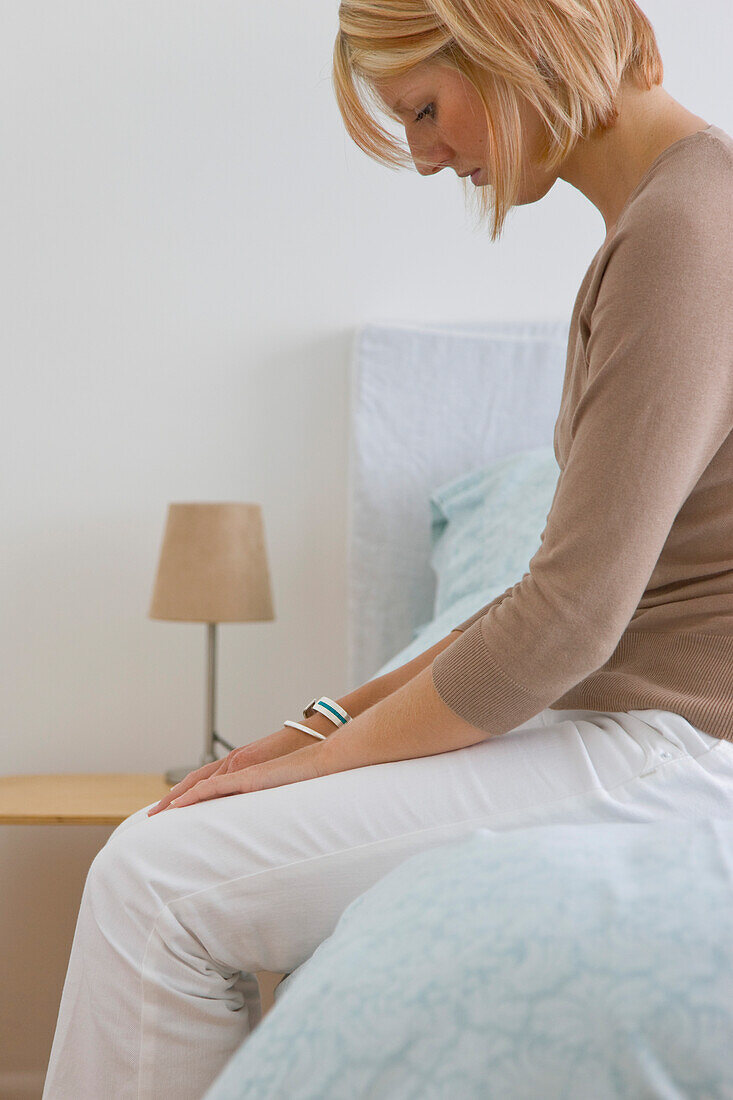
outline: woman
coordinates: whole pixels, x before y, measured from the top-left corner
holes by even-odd
[[[651,25],[631,0],[373,0],[344,0],[334,55],[336,97],[348,131],[367,153],[396,164],[402,150],[373,117],[368,102],[404,126],[414,164],[423,175],[449,167],[473,182],[496,239],[509,208],[540,199],[560,177],[584,193],[604,217],[606,235],[581,283],[572,317],[566,374],[554,439],[561,474],[539,548],[523,578],[411,663],[323,704],[297,728],[288,726],[191,774],[158,805],[136,812],[118,827],[92,864],[84,890],[44,1093],[47,1099],[200,1097],[260,1016],[255,971],[292,972],[329,935],[347,904],[406,857],[484,826],[500,830],[538,824],[733,816],[733,272],[733,139],[674,100],[662,87],[662,66]]]

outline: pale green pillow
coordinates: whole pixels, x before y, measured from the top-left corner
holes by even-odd
[[[552,502],[559,472],[552,445],[546,445],[506,456],[461,476],[435,489],[430,497],[431,523],[431,561],[437,580],[434,617],[473,595],[492,591],[496,596],[521,579],[528,570],[528,563],[540,546],[540,540]],[[483,605],[477,598],[474,609]]]

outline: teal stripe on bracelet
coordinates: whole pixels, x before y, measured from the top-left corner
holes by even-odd
[[[346,724],[346,720],[331,706],[322,699],[320,699],[319,704],[329,710],[342,724]]]

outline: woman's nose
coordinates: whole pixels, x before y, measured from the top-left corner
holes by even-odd
[[[419,174],[424,175],[431,175],[436,173],[449,166],[449,162],[444,154],[440,156],[434,153],[424,153],[417,155],[413,152],[413,161]]]
[[[434,147],[422,147],[412,142],[408,142],[413,161],[417,170],[420,175],[432,175],[447,167],[450,163],[448,150],[444,148],[439,149]]]
[[[430,175],[435,174],[448,166],[445,164],[438,164],[434,165],[423,165],[422,168],[418,166],[418,172],[422,175]]]

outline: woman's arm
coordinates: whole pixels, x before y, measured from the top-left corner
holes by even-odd
[[[459,637],[462,631],[454,630],[430,648],[403,665],[381,676],[366,682],[347,694],[334,700],[353,718],[362,713],[412,679],[433,661],[434,657]],[[327,736],[331,735],[338,730],[329,719],[320,713],[316,713],[307,719],[297,719],[299,723]],[[284,726],[282,730],[292,735],[293,741],[290,751],[313,742],[309,735]]]
[[[336,700],[351,716],[355,717],[398,689],[432,663],[434,657],[459,637],[463,633],[459,630],[454,630],[430,648],[403,665],[379,677],[365,683],[346,695]],[[336,728],[325,716],[318,714],[301,723],[327,735],[336,732]],[[303,734],[303,740],[307,739],[307,735]]]
[[[225,757],[194,770],[179,783],[149,812],[149,816],[166,808],[173,800],[204,780],[219,775],[270,762],[307,748],[314,747],[314,739],[302,731],[283,726],[277,731],[232,751]],[[431,664],[434,657],[460,636],[461,630],[454,630],[429,649],[391,672],[365,683],[335,701],[354,719],[402,687]],[[329,738],[339,731],[329,719],[318,712],[299,723]]]
[[[250,792],[320,777],[368,765],[414,758],[450,751],[485,740],[488,734],[461,719],[439,697],[432,682],[432,666],[424,661],[424,667],[400,686],[380,699],[324,740],[304,747],[279,758],[202,779],[165,804],[176,809],[200,801],[238,793]]]

